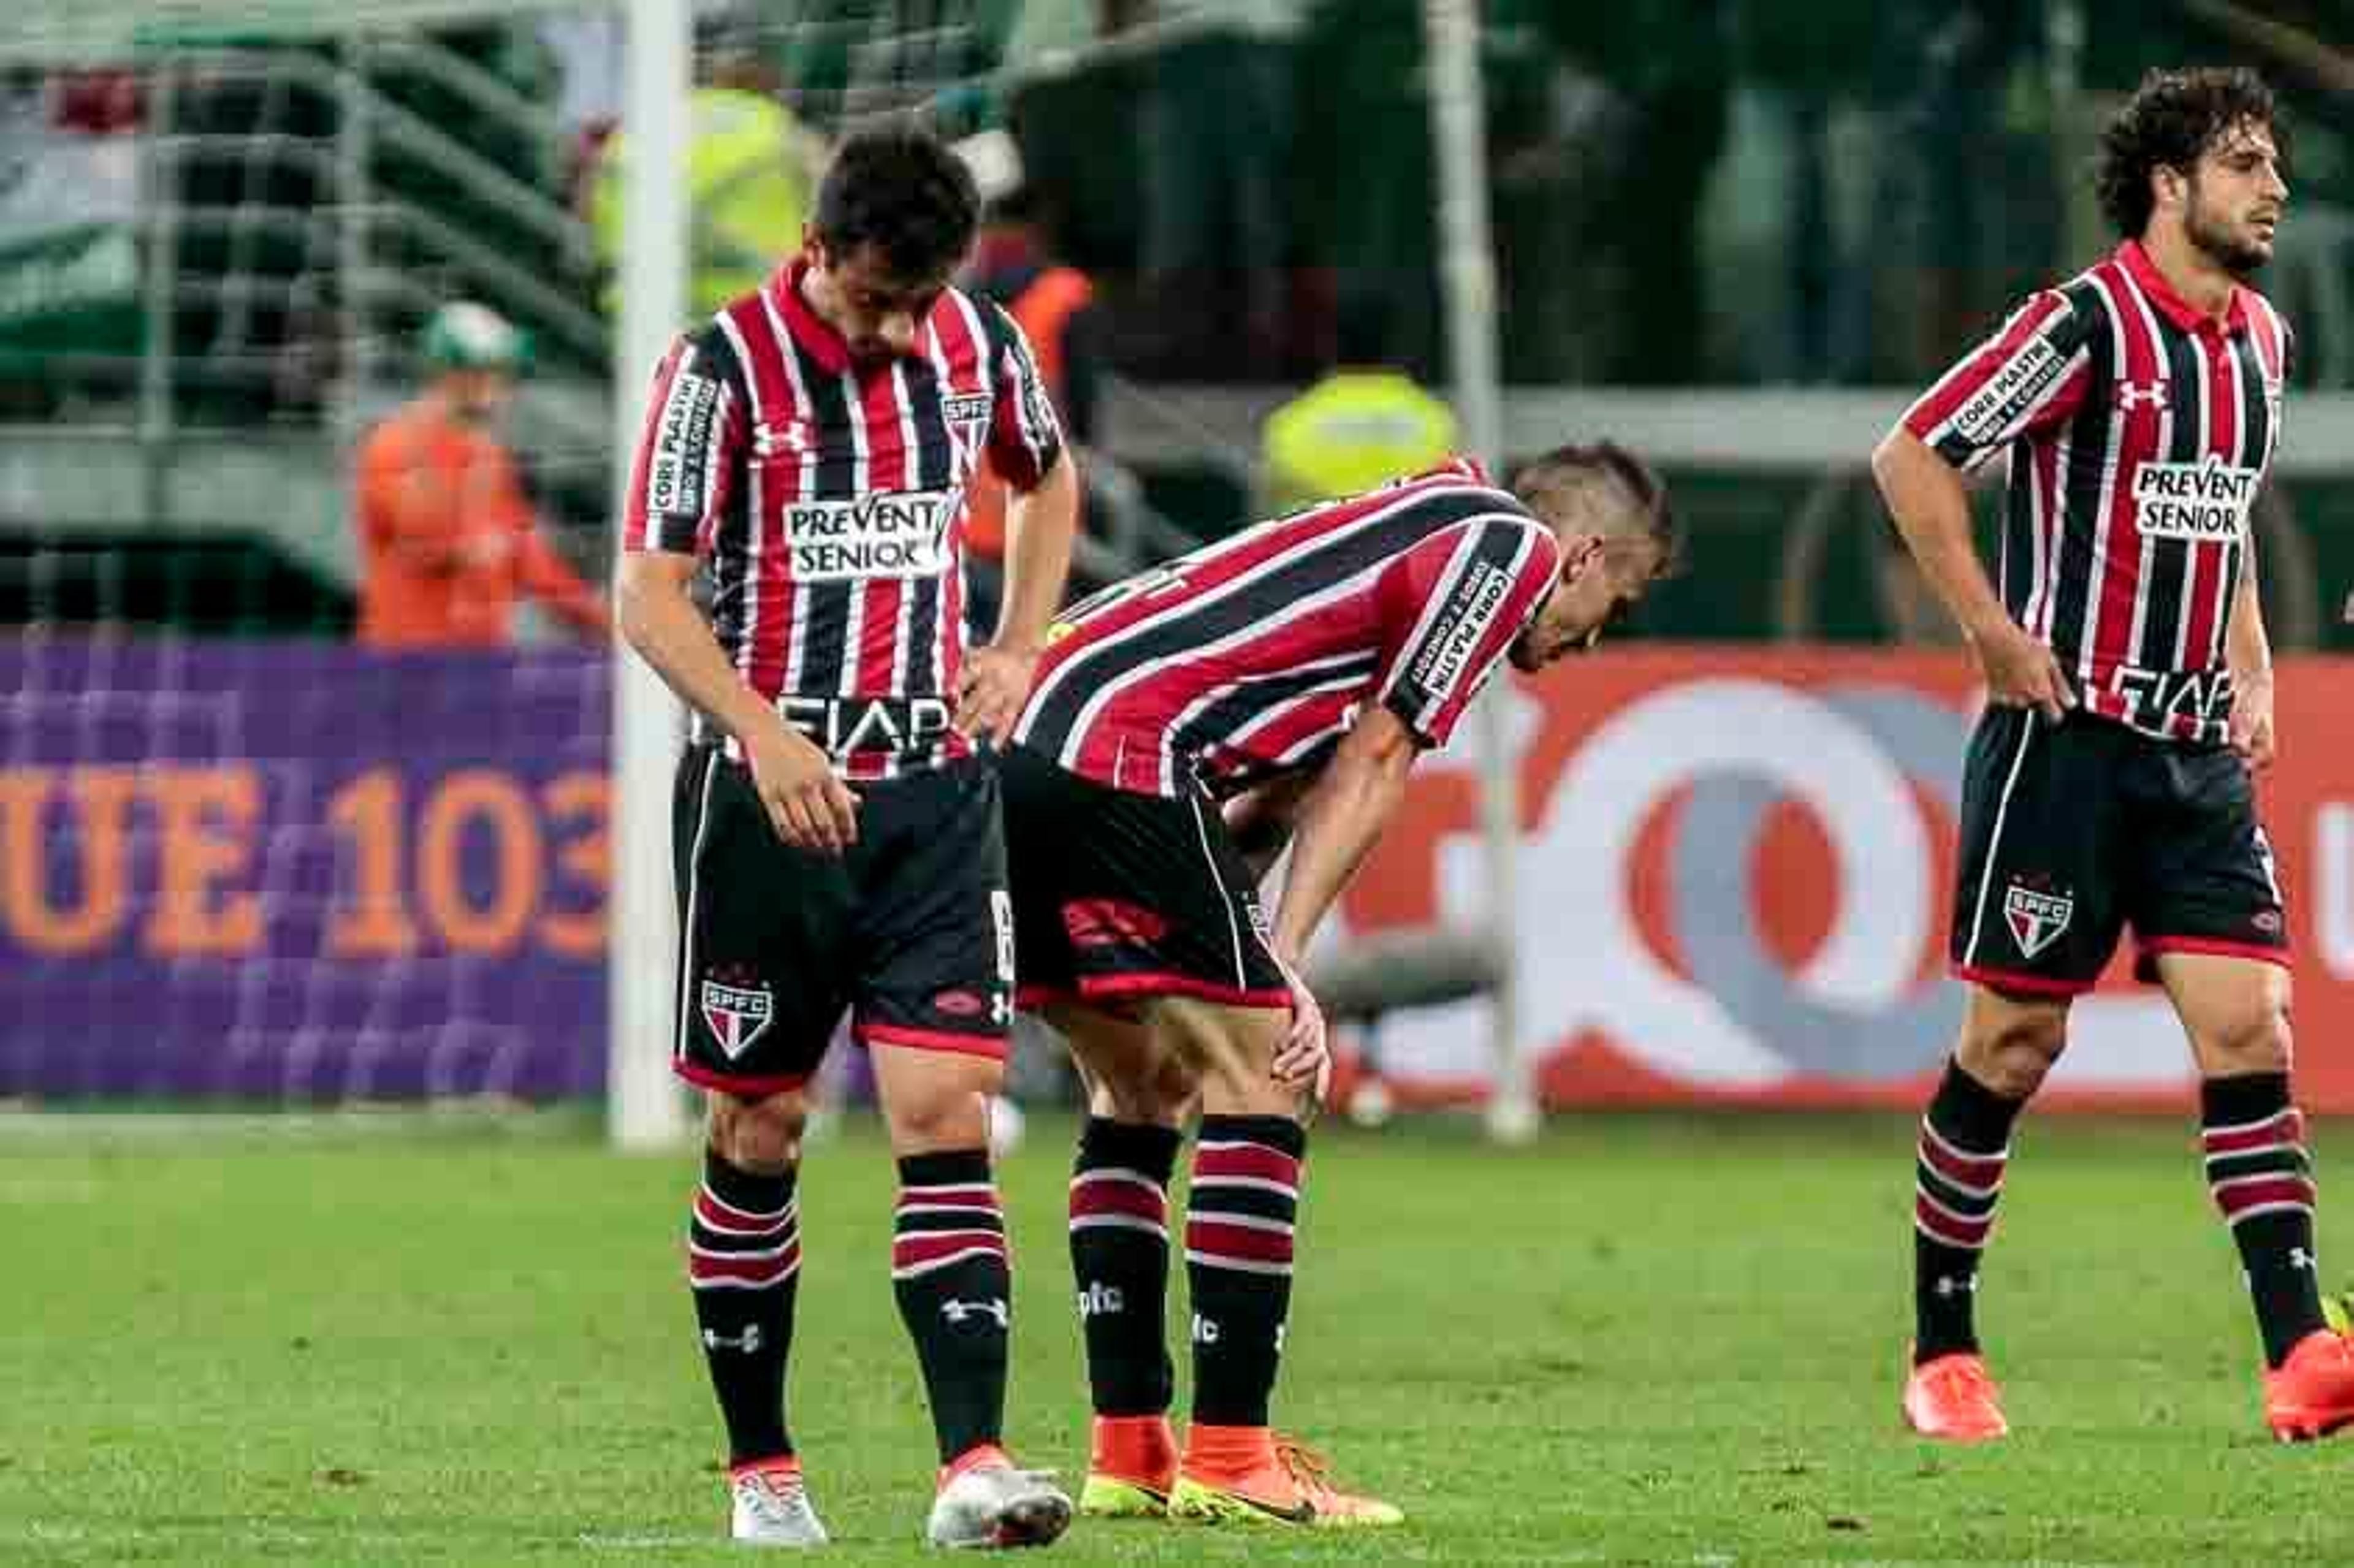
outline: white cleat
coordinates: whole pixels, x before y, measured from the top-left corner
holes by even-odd
[[[732,1505],[731,1535],[737,1543],[766,1548],[808,1549],[826,1545],[829,1539],[808,1498],[800,1467],[775,1466],[766,1468],[753,1468],[736,1473],[731,1481]]]
[[[977,1463],[952,1478],[938,1492],[928,1523],[928,1539],[935,1548],[986,1550],[1046,1546],[1066,1531],[1074,1513],[1071,1499],[1050,1481],[1048,1472],[1021,1469],[1001,1457]]]

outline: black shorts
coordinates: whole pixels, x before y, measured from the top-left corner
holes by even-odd
[[[1198,794],[1181,800],[1117,789],[1073,774],[1023,747],[1009,749],[1002,763],[1007,841],[1013,866],[1020,1001],[1032,1007],[1044,1001],[1182,994],[1240,1006],[1289,1008],[1289,988],[1267,943],[1256,885],[1215,809]]]
[[[2216,953],[2287,964],[2283,902],[2246,766],[2230,748],[2156,739],[2105,719],[2073,713],[2057,726],[2023,708],[1989,708],[1972,736],[1965,776],[1951,956],[1957,976],[2006,991],[2069,996],[2092,988],[2129,924],[2137,942],[2137,975],[2152,981],[2156,955],[2169,951]]]
[[[745,767],[712,747],[690,747],[678,769],[673,821],[682,946],[681,985],[673,1065],[680,1075],[703,1086],[749,1097],[801,1086],[816,1069],[845,1010],[865,1044],[934,1049],[1003,1058],[1013,1004],[1013,931],[996,773],[979,758],[887,781],[859,784],[858,842],[839,858],[783,843],[760,804]]]

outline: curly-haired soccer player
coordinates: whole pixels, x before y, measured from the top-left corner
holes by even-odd
[[[2070,281],[2035,295],[1917,401],[1873,456],[1879,484],[1911,551],[1972,642],[1990,704],[1968,749],[1951,945],[1953,969],[1970,987],[1961,1036],[1918,1133],[1915,1215],[1915,1338],[1903,1411],[1922,1435],[1965,1443],[2003,1436],[2008,1426],[1975,1330],[1980,1257],[1993,1230],[2014,1122],[2064,1051],[2073,999],[2092,987],[2130,927],[2141,977],[2166,989],[2200,1070],[2206,1180],[2241,1253],[2263,1342],[2264,1420],[2282,1437],[2313,1437],[2354,1420],[2354,1350],[2325,1327],[2315,1272],[2313,1175],[2290,1084],[2289,981],[2282,896],[2251,783],[2275,750],[2271,659],[2256,585],[2250,512],[2278,441],[2292,342],[2285,323],[2247,281],[2269,258],[2287,204],[2281,128],[2269,90],[2244,69],[2152,73],[2105,131],[2098,195],[2122,238],[2111,254]],[[1962,471],[2007,452],[2009,488],[1998,587],[1972,546]]]

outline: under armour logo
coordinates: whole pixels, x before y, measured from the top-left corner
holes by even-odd
[[[702,1341],[707,1351],[734,1350],[748,1354],[755,1353],[759,1350],[763,1341],[759,1326],[756,1323],[747,1325],[739,1335],[727,1336],[707,1328],[701,1331]]]
[[[2289,1253],[2289,1263],[2292,1269],[2310,1272],[2317,1271],[2317,1260],[2314,1253],[2302,1246],[2293,1246]]]
[[[1001,1330],[1010,1330],[1010,1309],[1005,1300],[995,1298],[981,1301],[969,1302],[950,1298],[940,1305],[942,1315],[952,1325],[962,1326],[970,1318],[984,1314],[993,1319]]]
[[[1975,1294],[1977,1282],[1975,1275],[1957,1277],[1941,1274],[1933,1285],[1934,1293],[1941,1298],[1950,1298],[1957,1295]]]
[[[2162,411],[2169,407],[2168,385],[2162,380],[2147,383],[2120,382],[2115,387],[2114,398],[2115,407],[2126,411],[2145,405]]]

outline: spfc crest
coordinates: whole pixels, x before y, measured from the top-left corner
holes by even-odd
[[[2054,895],[2014,883],[2006,891],[2004,912],[2016,946],[2023,958],[2033,959],[2065,932],[2073,919],[2073,895]]]
[[[739,1055],[769,1026],[774,1012],[773,993],[767,986],[748,987],[727,984],[707,977],[702,983],[700,994],[701,1013],[717,1044],[731,1061]]]

